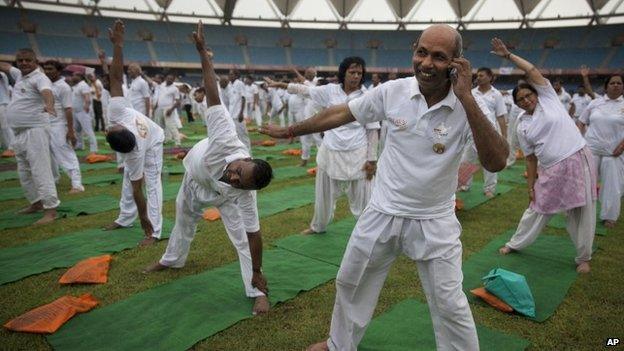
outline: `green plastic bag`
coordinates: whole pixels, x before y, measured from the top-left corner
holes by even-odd
[[[530,317],[535,317],[535,303],[530,289],[524,276],[501,268],[497,268],[490,271],[487,275],[482,278],[485,289],[509,305],[517,312]]]

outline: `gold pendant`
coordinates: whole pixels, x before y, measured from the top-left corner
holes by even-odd
[[[444,153],[445,149],[445,145],[441,143],[435,143],[433,146],[433,151],[436,153],[440,154]]]

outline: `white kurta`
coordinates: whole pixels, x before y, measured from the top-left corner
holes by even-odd
[[[163,150],[164,134],[162,128],[146,116],[133,109],[129,101],[123,97],[112,97],[109,106],[111,125],[121,125],[130,131],[135,135],[136,145],[134,149],[128,153],[119,153],[124,163],[124,172],[119,217],[114,221],[121,226],[131,226],[138,216],[138,212],[133,194],[132,181],[144,180],[147,196],[147,214],[153,228],[153,237],[160,238],[162,227],[162,191],[161,176],[163,160]]]
[[[228,85],[228,100],[229,104],[228,111],[235,125],[238,137],[247,147],[249,152],[251,152],[251,143],[246,126],[245,121],[239,121],[238,119],[242,111],[242,101],[244,96],[245,86],[243,82],[238,79]]]
[[[589,147],[592,152],[600,178],[601,185],[599,197],[601,203],[600,220],[616,221],[619,217],[621,209],[621,199],[624,194],[624,154],[617,157],[613,157],[613,152],[624,139],[624,98],[621,94],[617,99],[610,99],[606,96],[593,100],[578,120],[588,126],[585,137]]]
[[[91,89],[85,81],[81,81],[73,86],[72,87],[72,105],[73,109],[74,127],[76,132],[77,140],[76,149],[83,149],[83,134],[86,134],[89,140],[90,146],[89,150],[93,153],[98,151],[97,139],[96,139],[93,127],[92,119],[90,114],[91,94]],[[88,96],[89,105],[85,105],[85,96]]]
[[[84,190],[81,180],[81,174],[79,162],[75,152],[72,146],[67,140],[67,128],[66,109],[72,109],[72,90],[62,77],[53,83],[52,87],[55,103],[56,117],[50,119],[50,147],[52,154],[52,169],[56,179],[58,175],[58,167],[60,166],[70,178],[73,189]]]
[[[8,78],[4,72],[0,72],[0,124],[1,140],[1,144],[4,149],[10,149],[14,138],[13,132],[8,123],[6,112],[6,109],[10,101],[11,86],[10,86]]]
[[[252,263],[247,234],[260,231],[255,191],[237,189],[219,180],[228,164],[236,160],[249,157],[249,152],[243,143],[238,139],[232,119],[222,105],[208,107],[207,119],[209,136],[196,144],[184,158],[185,175],[176,200],[176,220],[165,252],[160,261],[162,265],[179,268],[184,266],[197,228],[197,223],[206,207],[213,206],[219,210],[221,218],[229,237],[238,253],[242,276],[247,296],[254,297],[265,295],[251,286],[252,270]]]

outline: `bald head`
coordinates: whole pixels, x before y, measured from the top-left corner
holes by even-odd
[[[315,68],[313,67],[309,67],[305,70],[304,74],[305,78],[310,81],[311,81],[315,78],[317,73]]]
[[[463,47],[463,42],[461,34],[454,28],[445,24],[434,24],[424,30],[420,37],[415,42],[414,46],[418,48],[419,41],[425,39],[430,40],[442,45],[450,47],[453,57],[459,57],[462,55]]]
[[[135,78],[139,76],[142,72],[142,71],[141,67],[138,64],[134,63],[130,63],[128,67],[128,74],[131,78]]]

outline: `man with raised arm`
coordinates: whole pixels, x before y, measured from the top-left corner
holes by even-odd
[[[202,216],[203,209],[214,205],[219,211],[227,233],[237,251],[245,290],[248,297],[255,299],[253,314],[266,313],[269,309],[267,282],[262,273],[262,242],[256,200],[255,191],[265,187],[270,183],[272,176],[271,166],[263,160],[252,159],[247,148],[238,138],[234,122],[220,100],[217,86],[216,77],[209,53],[206,49],[203,33],[203,24],[199,22],[193,36],[202,64],[204,86],[208,108],[206,118],[208,137],[197,143],[188,153],[184,159],[185,174],[176,199],[176,218],[166,251],[160,260],[145,269],[146,273],[170,268],[180,268],[184,266],[197,228],[197,223]]]
[[[383,120],[388,122],[388,133],[384,150],[380,157],[369,204],[359,218],[348,243],[336,281],[336,294],[329,339],[311,346],[309,350],[356,350],[371,318],[380,292],[392,263],[401,252],[416,262],[421,283],[429,305],[438,350],[478,350],[479,346],[474,321],[462,285],[461,258],[462,254],[461,227],[454,213],[454,204],[458,170],[463,149],[469,143],[475,144],[481,164],[492,173],[505,168],[508,150],[506,141],[494,128],[482,111],[484,104],[471,94],[472,77],[470,63],[461,56],[462,38],[456,30],[447,25],[433,25],[424,31],[414,47],[413,62],[415,76],[387,82],[348,103],[331,107],[304,121],[288,128],[266,126],[261,131],[274,137],[287,138],[298,135],[324,131],[355,121],[363,124]]]
[[[108,109],[109,119],[109,127],[106,135],[106,139],[112,149],[121,154],[124,165],[122,192],[120,203],[120,212],[118,218],[104,229],[110,230],[131,226],[138,216],[145,235],[139,245],[143,246],[152,244],[161,237],[162,219],[162,192],[161,175],[163,160],[163,151],[164,133],[162,128],[142,113],[134,109],[129,100],[124,97],[122,88],[123,80],[123,58],[124,26],[122,21],[117,20],[109,31],[109,36],[113,46],[113,59],[110,69],[110,91],[111,97]],[[144,182],[147,193],[147,202],[143,193],[143,186]]]

